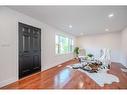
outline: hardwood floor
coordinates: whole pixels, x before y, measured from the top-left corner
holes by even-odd
[[[118,83],[113,83],[109,85],[110,84],[105,84],[104,87],[101,87],[94,81],[88,76],[85,74],[79,71],[71,69],[66,67],[67,65],[77,63],[77,61],[76,60],[72,60],[65,63],[61,64],[61,66],[57,66],[52,68],[45,71],[40,72],[29,76],[22,79],[14,83],[13,83],[1,88],[2,89],[127,89],[127,73],[122,72],[120,69],[121,67],[123,68],[125,67],[120,64],[116,63],[112,63],[111,68],[109,72],[110,73],[116,75],[118,78],[119,76],[120,82]]]

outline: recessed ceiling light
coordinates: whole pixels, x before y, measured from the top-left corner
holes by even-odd
[[[85,33],[80,33],[80,35],[83,35]]]
[[[69,28],[72,28],[72,25],[70,23]]]
[[[107,16],[110,18],[111,18],[115,15],[112,13]]]
[[[105,29],[105,31],[109,31],[109,29]]]

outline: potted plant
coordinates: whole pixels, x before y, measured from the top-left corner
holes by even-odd
[[[89,57],[90,61],[94,55],[90,53],[86,55]]]
[[[75,47],[74,52],[76,56],[77,59],[78,57],[79,51],[79,47]]]

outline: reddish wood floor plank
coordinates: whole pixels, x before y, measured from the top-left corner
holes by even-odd
[[[67,65],[77,63],[77,60],[73,60],[63,63],[61,67],[56,66],[50,69],[40,72],[37,73],[24,78],[19,80],[19,81],[13,83],[1,88],[2,89],[127,89],[127,73],[122,72],[120,68],[126,68],[120,64],[116,63],[112,63],[111,68],[108,73],[110,73],[116,75],[118,78],[119,76],[120,82],[118,83],[113,83],[109,85],[110,84],[105,84],[104,87],[101,87],[93,80],[88,76],[86,74],[76,70],[71,69],[66,67]]]

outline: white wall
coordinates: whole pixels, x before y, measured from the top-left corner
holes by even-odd
[[[54,66],[71,59],[72,57],[73,59],[73,54],[70,54],[58,56],[55,55],[55,33],[57,32],[62,33],[71,37],[75,39],[74,37],[68,34],[66,34],[52,27],[41,22],[23,14],[17,12],[5,7],[0,7],[0,86],[3,86],[9,83],[16,81],[18,78],[18,22],[20,22],[34,26],[42,29],[42,63],[41,61],[42,66],[42,70],[44,70]]]
[[[42,65],[43,69],[47,69],[48,68],[64,62],[73,58],[73,53],[67,54],[69,55],[65,54],[61,55],[56,55],[55,52],[55,42],[54,44],[55,40],[55,35],[56,33],[60,33],[64,35],[68,35],[66,36],[73,38],[75,41],[75,37],[69,35],[65,33],[61,32],[60,31],[48,26],[44,29],[46,29],[43,35],[44,35],[43,43],[45,44],[42,45],[42,48],[44,48],[44,50],[42,50],[43,59],[42,57],[43,64]]]
[[[121,61],[123,64],[123,65],[127,67],[127,28],[125,28],[122,32],[121,39],[122,37],[122,47],[121,45],[122,52]]]
[[[77,46],[81,47],[79,48],[84,48],[88,51],[92,53],[96,56],[99,57],[99,53],[100,49],[104,48],[108,48],[111,49],[111,60],[115,62],[121,62],[121,58],[120,60],[121,56],[121,32],[118,32],[114,33],[108,33],[102,34],[90,35],[79,37],[77,39]]]

